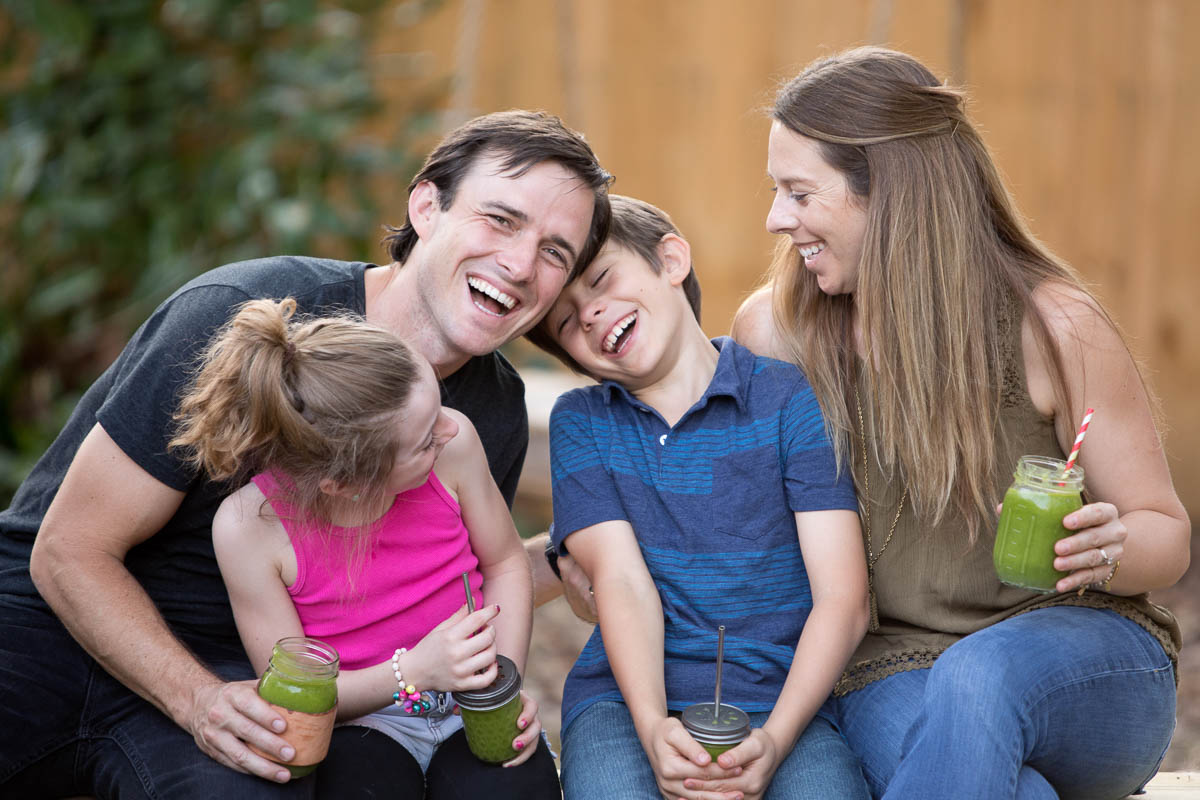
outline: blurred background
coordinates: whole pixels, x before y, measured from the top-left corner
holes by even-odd
[[[1085,276],[1127,333],[1163,403],[1174,482],[1194,520],[1200,512],[1200,427],[1188,417],[1200,384],[1200,318],[1192,313],[1200,287],[1200,151],[1194,145],[1200,121],[1200,3],[1190,0],[748,0],[354,0],[346,3],[309,0],[0,0],[0,505],[6,502],[81,395],[155,305],[188,277],[231,260],[286,252],[381,262],[382,224],[403,222],[408,181],[429,148],[449,128],[475,114],[515,107],[546,109],[585,133],[621,191],[667,209],[690,241],[705,296],[704,327],[710,335],[726,334],[738,303],[761,279],[774,243],[762,226],[771,199],[765,175],[766,107],[776,87],[817,56],[867,42],[903,49],[970,94],[972,113],[1034,232]],[[515,515],[524,534],[536,533],[548,524],[548,474],[543,425],[555,394],[578,381],[520,341],[507,349],[527,380],[533,437]],[[1192,654],[1200,625],[1200,586],[1193,570],[1177,587],[1154,596],[1180,616],[1187,645],[1181,660],[1179,726],[1164,769],[1200,769],[1200,657]],[[561,679],[590,631],[559,599],[538,610],[529,680],[543,704],[543,719],[555,742]]]

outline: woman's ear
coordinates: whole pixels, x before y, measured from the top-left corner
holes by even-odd
[[[658,247],[659,259],[663,269],[673,286],[680,286],[690,273],[692,269],[692,263],[689,243],[679,235],[672,233],[668,233],[661,238]]]

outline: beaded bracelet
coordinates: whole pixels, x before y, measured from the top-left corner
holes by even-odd
[[[416,690],[415,686],[404,682],[399,662],[400,656],[407,652],[407,648],[399,648],[394,651],[392,659],[392,670],[398,685],[398,691],[392,694],[393,700],[395,705],[402,708],[408,714],[418,716],[427,713],[431,707],[430,702],[422,698],[421,693]]]

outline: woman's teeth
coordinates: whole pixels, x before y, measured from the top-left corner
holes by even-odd
[[[798,249],[802,256],[809,258],[824,250],[826,248],[826,244],[822,242],[816,244],[800,246]]]

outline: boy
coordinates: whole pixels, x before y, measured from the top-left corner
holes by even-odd
[[[613,195],[610,236],[597,258],[562,294],[530,338],[575,369],[603,383],[566,393],[556,402],[550,425],[555,545],[569,551],[592,579],[601,623],[567,677],[563,703],[563,778],[565,798],[679,796],[704,790],[722,798],[867,796],[858,763],[830,723],[816,715],[868,625],[866,571],[852,480],[837,468],[819,408],[803,374],[790,364],[757,356],[725,337],[710,342],[699,325],[699,292],[687,244],[664,212],[637,200]],[[716,629],[727,625],[722,698],[750,713],[754,730],[746,741],[713,761],[672,713],[713,698]]]

